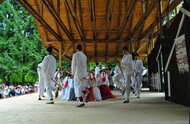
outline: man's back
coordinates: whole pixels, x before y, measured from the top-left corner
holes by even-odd
[[[53,76],[56,70],[56,60],[52,55],[49,55],[45,56],[45,57],[42,63],[42,70],[43,74],[47,75],[48,76]]]
[[[78,52],[73,55],[72,64],[72,74],[77,77],[80,78],[88,77],[87,76],[87,58],[85,54],[82,52],[80,51]]]

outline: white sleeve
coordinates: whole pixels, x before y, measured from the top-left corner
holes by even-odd
[[[144,69],[143,63],[144,62],[140,61],[140,71],[141,75]]]
[[[46,55],[42,62],[42,71],[43,73],[46,72],[48,65],[48,59]]]
[[[71,74],[75,75],[76,67],[76,55],[74,54],[72,58],[71,73],[73,73]]]
[[[131,55],[128,59],[128,62],[131,66],[132,64],[132,57]]]

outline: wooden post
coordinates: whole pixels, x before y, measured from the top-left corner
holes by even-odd
[[[154,31],[152,27],[151,29],[151,35],[150,33],[151,44],[151,51],[154,47],[154,42],[153,39],[154,41],[154,37],[153,34],[154,36]]]
[[[161,40],[163,38],[163,34],[162,21],[162,0],[159,0],[159,22],[160,30],[160,34]]]
[[[63,46],[60,42],[59,55],[59,66],[62,70],[62,58],[63,50]]]

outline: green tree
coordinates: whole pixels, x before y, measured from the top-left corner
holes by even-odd
[[[7,78],[17,82],[26,82],[24,81],[30,82],[34,81],[37,79],[36,68],[37,65],[41,60],[44,51],[39,34],[36,28],[33,17],[26,11],[14,0],[7,0],[0,4],[0,52],[3,54],[0,54],[0,78],[3,79]]]

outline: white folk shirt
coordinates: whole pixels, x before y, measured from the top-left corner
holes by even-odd
[[[117,65],[114,70],[114,73],[117,74],[121,73],[121,71],[118,65]]]
[[[95,76],[97,77],[98,74],[100,74],[100,67],[97,66],[95,69]]]
[[[134,60],[132,63],[133,68],[133,72],[138,73],[141,75],[143,71],[143,62],[140,60]]]
[[[38,66],[37,71],[39,78],[43,77],[42,70],[42,63],[38,64]]]
[[[73,53],[72,61],[72,65],[71,70],[72,68],[72,74],[75,76],[73,77],[82,78],[86,78],[88,74],[87,71],[87,58],[85,54],[82,52],[80,51],[78,52],[74,54]]]
[[[131,54],[125,54],[122,59],[120,63],[121,65],[121,69],[128,72],[129,73],[131,73],[133,69],[132,68],[132,58]]]
[[[52,78],[54,76],[56,69],[56,60],[52,55],[49,55],[45,56],[45,57],[42,62],[42,71],[43,75],[48,76],[46,77]]]

